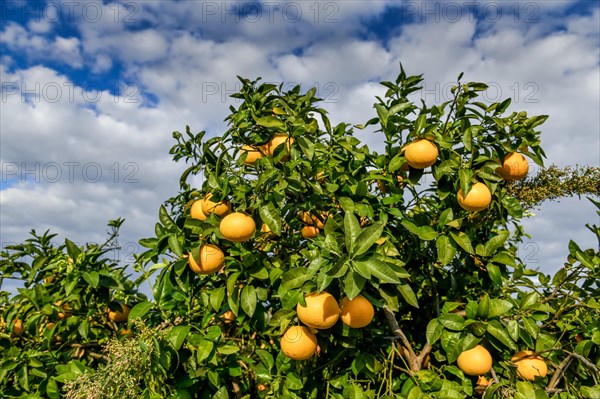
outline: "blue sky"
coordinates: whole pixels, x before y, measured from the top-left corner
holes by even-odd
[[[375,114],[372,105],[382,90],[377,81],[395,79],[400,61],[410,74],[424,74],[426,90],[421,95],[426,102],[447,101],[448,89],[461,71],[467,80],[487,82],[490,87],[483,98],[492,101],[513,97],[513,108],[535,114],[550,114],[541,136],[551,165],[600,165],[600,9],[598,1],[346,1],[121,1],[4,1],[0,4],[0,79],[2,84],[0,118],[2,176],[0,194],[0,232],[2,244],[24,240],[32,227],[40,231],[50,228],[62,236],[97,242],[103,240],[106,221],[121,216],[127,219],[120,242],[128,246],[120,258],[128,258],[138,239],[151,235],[159,204],[175,193],[183,165],[173,164],[167,150],[173,145],[170,132],[191,126],[194,131],[206,130],[210,135],[221,134],[237,80],[235,75],[316,87],[334,122],[363,123]],[[532,237],[520,250],[531,266],[551,271],[562,265],[570,238],[589,246],[596,245],[582,224],[599,221],[593,209],[585,200],[571,199],[545,205],[525,224]],[[381,143],[369,131],[357,133],[358,137],[376,150]]]

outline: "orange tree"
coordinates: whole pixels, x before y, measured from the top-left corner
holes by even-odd
[[[506,112],[511,99],[488,105],[476,100],[486,84],[460,82],[452,89],[453,99],[441,105],[415,104],[408,95],[420,89],[421,76],[407,76],[403,69],[395,82],[382,82],[388,91],[374,106],[377,116],[358,128],[374,125],[385,146],[381,155],[360,143],[347,123],[332,126],[313,89],[303,94],[298,87],[282,92],[283,87],[240,78],[243,88],[234,97],[242,102],[227,118],[228,130],[221,136],[205,139],[205,132],[173,132],[177,143],[170,152],[190,165],[181,178],[181,192],[161,207],[155,237],[139,241],[149,249],[137,258],[139,268],[161,269],[154,286],[154,302],[142,316],[150,323],[177,319],[178,384],[201,397],[373,398],[484,397],[578,397],[597,394],[600,334],[598,320],[598,251],[581,249],[571,241],[569,261],[554,277],[526,268],[516,253],[524,232],[519,222],[524,213],[520,202],[506,190],[510,182],[526,177],[529,159],[542,166],[543,153],[538,128],[548,117]],[[204,176],[202,186],[193,186],[191,176]],[[547,364],[547,373],[534,365]]]
[[[75,311],[98,321],[95,340],[78,335],[83,319],[72,319],[69,340],[99,345],[99,361],[73,359],[72,346],[47,348],[57,360],[37,367],[48,375],[28,372],[37,349],[37,320],[60,311],[55,305],[29,306],[31,292],[43,291],[41,268],[17,262],[17,254],[32,254],[33,248],[6,254],[1,267],[31,278],[28,293],[1,302],[6,325],[3,343],[2,388],[14,396],[56,388],[64,381],[67,397],[294,398],[493,398],[598,397],[600,328],[598,299],[599,249],[584,250],[570,241],[568,261],[553,277],[525,267],[516,251],[525,233],[518,221],[524,216],[523,205],[514,193],[515,181],[526,176],[529,160],[541,165],[544,157],[538,128],[547,116],[529,116],[524,112],[506,113],[511,100],[486,105],[477,99],[485,84],[457,82],[451,101],[438,105],[415,104],[409,96],[420,89],[421,76],[407,76],[403,69],[395,81],[382,83],[388,90],[374,105],[377,116],[358,127],[377,126],[375,134],[384,144],[381,155],[360,143],[347,123],[332,126],[313,89],[303,94],[298,86],[285,92],[280,86],[242,79],[238,108],[231,107],[226,133],[207,139],[204,132],[174,132],[173,159],[190,164],[180,179],[181,191],[160,208],[154,236],[139,241],[148,250],[136,256],[137,284],[151,282],[152,298],[141,296],[114,264],[100,262],[118,276],[115,283],[97,282],[89,269],[69,269],[64,278],[77,274],[82,295],[108,283],[103,295],[76,300]],[[106,319],[105,306],[117,296],[133,306],[128,323],[137,352],[112,343],[102,346],[117,330]],[[46,305],[69,296],[62,288],[54,298],[35,299]],[[73,248],[57,249],[66,266]],[[39,385],[27,390],[22,369]],[[17,315],[25,322],[25,333],[17,335]],[[203,177],[201,186],[194,185],[195,176]],[[597,225],[587,227],[600,238]]]
[[[124,220],[119,219],[109,222],[112,232],[106,243],[79,246],[67,238],[62,245],[53,244],[52,239],[57,235],[46,232],[40,236],[33,230],[30,238],[23,243],[5,247],[0,254],[0,285],[8,278],[19,282],[18,294],[12,297],[5,291],[0,292],[0,391],[3,397],[60,397],[60,384],[76,376],[104,361],[103,347],[110,338],[121,338],[129,334],[126,323],[128,306],[146,298],[137,293],[134,281],[128,279],[125,273],[125,266],[120,266],[106,255]]]

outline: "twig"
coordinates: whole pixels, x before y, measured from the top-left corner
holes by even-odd
[[[410,358],[411,363],[414,358],[416,358],[416,355],[410,343],[400,327],[396,319],[393,311],[386,307],[384,310],[385,315],[391,328],[393,333],[401,340],[404,347],[408,353],[411,359]]]
[[[568,355],[560,364],[557,369],[553,374],[551,379],[546,388],[547,393],[550,390],[554,390],[558,384],[564,373],[571,363],[573,358],[572,354]]]

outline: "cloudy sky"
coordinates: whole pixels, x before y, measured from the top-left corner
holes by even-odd
[[[127,262],[138,249],[137,239],[152,235],[159,205],[178,191],[178,177],[186,165],[172,163],[168,150],[173,144],[171,133],[190,125],[193,131],[206,130],[210,136],[223,133],[231,95],[239,86],[236,75],[316,88],[334,122],[362,123],[375,115],[372,104],[383,91],[378,81],[395,79],[401,61],[409,74],[424,74],[426,88],[419,96],[430,104],[449,100],[449,89],[460,72],[465,72],[465,80],[486,82],[490,86],[483,99],[494,102],[512,96],[512,109],[550,115],[541,135],[550,165],[600,165],[600,3],[591,0],[501,1],[254,1],[34,1],[5,1],[0,4],[0,77],[1,81],[0,126],[1,141],[0,240],[3,246],[24,240],[33,227],[39,232],[49,229],[78,243],[103,241],[107,220],[124,216],[119,258]],[[520,255],[529,265],[550,272],[563,265],[569,238],[589,248],[597,244],[582,225],[599,220],[588,200],[570,199],[544,205],[525,223],[531,238],[520,247]],[[377,150],[380,143],[371,132],[359,132],[359,138]]]

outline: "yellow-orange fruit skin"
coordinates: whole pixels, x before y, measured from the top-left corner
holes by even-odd
[[[285,355],[294,360],[304,360],[308,359],[314,355],[317,349],[317,340],[315,335],[305,326],[291,326],[284,334],[281,340],[281,349]]]
[[[207,218],[202,209],[203,200],[198,200],[194,202],[190,208],[190,216],[195,219],[202,220],[200,221],[205,221]]]
[[[357,295],[354,299],[350,300],[346,297],[340,301],[340,318],[344,324],[352,328],[361,328],[370,324],[374,317],[374,307],[366,298],[361,295]]]
[[[59,311],[58,314],[58,318],[61,320],[72,316],[72,312],[70,312],[71,308],[69,304],[67,303],[62,304],[62,301],[57,301],[54,305],[63,308],[63,312]]]
[[[127,321],[131,308],[125,304],[119,303],[121,309],[120,310],[111,310],[109,307],[107,310],[109,319],[117,323],[121,323]]]
[[[529,165],[527,160],[522,154],[516,153],[510,153],[506,156],[501,168],[497,168],[497,172],[507,181],[513,181],[520,180],[526,177],[529,169]]]
[[[13,325],[12,331],[15,336],[21,336],[24,330],[23,321],[20,319],[15,319]]]
[[[243,145],[241,151],[242,153],[246,153],[247,155],[244,161],[246,164],[250,165],[254,165],[254,164],[257,160],[263,156],[263,155],[260,149],[249,145]]]
[[[315,237],[319,234],[320,230],[317,227],[313,226],[304,226],[301,230],[301,234],[303,238],[307,239],[311,239]]]
[[[529,381],[534,381],[537,376],[542,378],[546,377],[548,371],[546,363],[541,356],[533,356],[533,351],[522,351],[515,354],[510,360],[517,365],[517,372],[518,376]]]
[[[229,201],[222,200],[218,202],[214,202],[210,200],[213,194],[209,193],[202,201],[202,211],[206,217],[212,213],[213,213],[221,217],[227,215],[230,211],[231,207]]]
[[[221,220],[220,227],[220,232],[226,240],[234,242],[243,242],[249,240],[254,236],[256,229],[256,225],[253,219],[247,215],[239,212],[235,212],[226,216]]]
[[[199,274],[212,274],[221,270],[224,264],[224,253],[220,248],[212,244],[204,244],[200,246],[199,253],[199,262],[197,262],[192,255],[192,253],[188,253],[188,263],[192,272]]]
[[[487,349],[480,345],[478,345],[471,349],[461,353],[457,359],[457,365],[466,375],[475,376],[486,374],[492,367],[492,359],[491,355]]]
[[[266,149],[270,156],[274,156],[276,148],[286,142],[284,149],[283,150],[287,154],[282,157],[282,161],[286,161],[289,157],[289,153],[291,149],[291,145],[294,143],[295,139],[290,137],[284,133],[274,135],[266,145]]]
[[[436,163],[439,152],[435,144],[430,141],[425,139],[421,139],[411,143],[405,147],[404,155],[407,161],[408,165],[416,169],[424,169]]]
[[[491,192],[484,183],[478,182],[472,185],[473,186],[465,198],[462,189],[460,189],[457,195],[457,199],[460,206],[464,209],[468,211],[479,211],[483,210],[487,208],[491,202],[492,198]]]
[[[227,310],[227,311],[223,313],[220,317],[223,321],[226,324],[230,324],[231,322],[236,320],[236,316],[234,312],[231,310]]]
[[[339,305],[333,296],[327,292],[324,291],[320,293],[310,293],[305,296],[306,306],[298,304],[296,309],[299,320],[309,327],[320,329],[327,329],[333,326],[338,320],[340,313]]]

